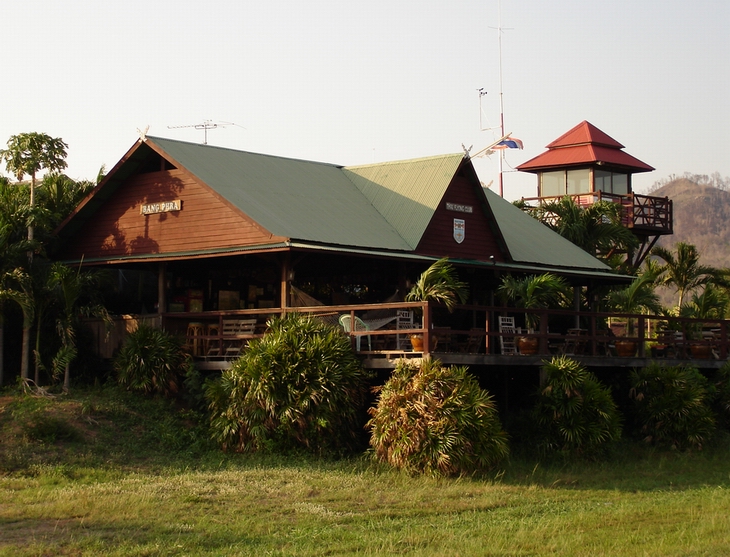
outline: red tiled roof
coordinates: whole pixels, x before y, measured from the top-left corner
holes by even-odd
[[[584,121],[579,124],[546,146],[549,150],[517,166],[518,171],[537,172],[547,169],[581,165],[591,165],[601,163],[624,168],[633,173],[652,171],[654,168],[623,151],[624,146],[588,122]]]

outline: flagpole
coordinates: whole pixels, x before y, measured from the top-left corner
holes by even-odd
[[[503,95],[503,83],[502,60],[502,29],[501,0],[499,0],[498,9],[499,9],[498,22],[498,43],[499,65],[499,88],[500,110],[500,131],[502,136],[505,136],[504,116]],[[503,180],[503,162],[504,152],[501,152],[499,159],[499,193],[500,197],[504,197]]]

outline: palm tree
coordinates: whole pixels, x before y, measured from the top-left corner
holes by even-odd
[[[571,298],[571,287],[565,279],[551,273],[545,273],[540,275],[530,275],[520,278],[516,278],[511,275],[504,276],[501,284],[496,291],[498,296],[504,300],[514,301],[517,307],[528,309],[547,309],[553,307],[565,307],[569,305]],[[539,327],[539,318],[533,313],[525,313],[526,328],[535,330]]]
[[[647,312],[654,314],[658,314],[662,313],[662,307],[658,295],[654,292],[654,287],[656,276],[652,273],[645,273],[635,278],[630,285],[622,289],[612,291],[607,298],[607,304],[610,310],[624,313],[633,314]]]
[[[67,167],[65,160],[67,156],[66,150],[68,146],[61,138],[53,138],[43,133],[31,132],[11,136],[7,143],[8,148],[0,151],[0,159],[4,160],[7,169],[15,175],[20,182],[26,174],[31,176],[30,192],[30,207],[32,211],[35,204],[35,197],[36,177],[38,172],[44,169],[55,171],[59,171]],[[28,239],[33,241],[34,229],[32,223],[28,228]]]
[[[11,187],[7,179],[0,177],[0,292],[5,290],[10,271],[23,263],[22,255],[34,246],[25,239],[21,226],[28,220],[28,204],[20,201],[17,188]],[[10,298],[0,296],[0,386],[4,385],[4,299]]]
[[[541,205],[529,213],[562,236],[592,255],[606,259],[610,259],[613,254],[623,252],[631,253],[638,245],[638,239],[621,221],[622,216],[620,204],[604,201],[599,201],[587,206],[580,206],[570,197],[566,196],[561,199],[547,202]]]
[[[31,329],[35,318],[35,302],[33,294],[33,287],[31,275],[21,267],[16,268],[4,274],[0,291],[0,299],[4,300],[9,299],[16,302],[19,306],[23,314],[23,327],[22,344],[21,367],[21,378],[27,382],[29,378],[29,357]]]
[[[450,312],[459,303],[465,303],[468,297],[468,285],[460,280],[453,266],[448,263],[448,258],[442,258],[434,263],[422,273],[405,298],[406,301],[431,301],[445,305]]]
[[[730,303],[730,299],[727,293],[712,284],[708,284],[701,294],[694,293],[691,298],[690,302],[680,307],[679,314],[682,317],[688,317],[707,320],[718,319],[725,319]]]
[[[724,272],[716,268],[699,263],[700,254],[694,245],[682,242],[675,244],[676,253],[657,245],[650,253],[664,261],[662,268],[663,274],[660,280],[661,285],[674,287],[678,293],[677,312],[683,306],[685,297],[690,292],[702,286],[713,283],[718,284],[726,284],[727,280]]]
[[[406,296],[404,301],[429,301],[443,304],[451,312],[458,303],[465,303],[468,297],[468,285],[458,279],[458,274],[452,265],[448,263],[448,258],[442,258],[434,263],[420,275],[417,281]],[[422,334],[413,334],[409,336],[415,351],[422,351],[423,338]],[[433,349],[435,345],[435,338],[431,337],[430,344]]]
[[[76,340],[76,329],[78,325],[78,319],[80,315],[90,315],[101,317],[109,326],[110,318],[106,309],[97,298],[98,286],[105,276],[101,273],[92,271],[82,272],[80,268],[75,270],[60,263],[54,263],[51,269],[49,283],[59,302],[60,310],[56,319],[56,327],[63,345],[54,359],[54,375],[60,374],[61,369],[64,374],[63,388],[64,392],[68,392],[70,388],[70,365],[77,355]],[[81,303],[84,298],[87,303]]]

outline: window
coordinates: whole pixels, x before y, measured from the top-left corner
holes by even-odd
[[[558,171],[544,172],[540,174],[540,197],[551,197],[580,194],[591,192],[590,175],[590,169],[586,168],[584,169],[562,170]]]
[[[628,194],[628,190],[629,178],[628,174],[622,173],[616,173],[609,171],[596,169],[594,173],[595,190],[614,194],[624,195]]]
[[[540,197],[562,196],[565,192],[564,179],[565,171],[559,171],[555,172],[545,172],[541,174],[541,180]]]

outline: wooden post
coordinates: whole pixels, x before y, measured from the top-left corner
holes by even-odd
[[[645,321],[643,315],[638,317],[637,321],[638,337],[638,356],[642,358],[645,357]]]
[[[538,354],[549,354],[548,345],[548,341],[547,337],[548,331],[548,312],[544,310],[540,312],[539,323],[539,343]]]
[[[291,262],[291,256],[290,252],[286,252],[282,258],[281,269],[280,301],[280,307],[283,308],[289,307],[290,301],[290,287],[292,271]]]
[[[161,261],[158,265],[158,305],[157,312],[159,316],[166,311],[167,304],[166,299],[166,263]]]
[[[423,334],[423,357],[426,358],[430,356],[430,347],[431,335],[432,321],[431,308],[430,303],[427,301],[423,303],[423,321],[422,326],[424,331]]]

